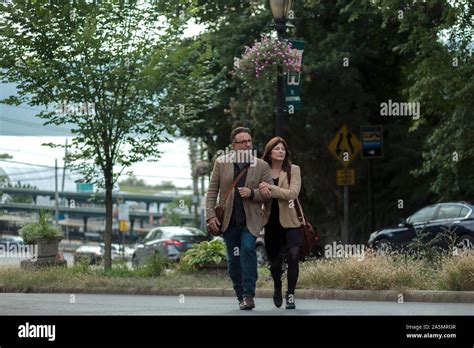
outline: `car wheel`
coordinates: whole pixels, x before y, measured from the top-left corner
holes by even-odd
[[[378,254],[379,254],[383,255],[392,251],[392,246],[389,240],[384,238],[381,239],[375,242],[374,247]]]
[[[138,267],[139,263],[138,265],[138,259],[136,255],[137,254],[133,254],[132,259],[132,267],[134,268]]]
[[[458,248],[463,250],[466,249],[473,249],[474,247],[474,240],[471,236],[467,235],[462,235],[458,240],[457,246]]]
[[[257,262],[258,266],[261,267],[267,264],[268,260],[265,248],[263,245],[258,245],[256,246]]]

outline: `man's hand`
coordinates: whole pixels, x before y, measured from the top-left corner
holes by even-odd
[[[221,223],[219,221],[216,217],[212,217],[214,218],[209,219],[207,225],[208,223],[209,228],[215,233],[218,233],[220,230]]]
[[[238,189],[241,197],[244,198],[249,198],[251,195],[251,189],[246,187],[239,187]]]

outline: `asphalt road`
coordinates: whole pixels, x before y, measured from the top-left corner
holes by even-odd
[[[474,304],[439,303],[389,302],[349,301],[327,300],[300,300],[296,298],[297,310],[276,309],[271,298],[256,298],[256,308],[252,311],[242,311],[238,309],[237,299],[229,297],[160,296],[135,295],[69,294],[44,294],[0,293],[0,315],[154,315],[232,315],[285,315],[348,316],[359,315],[366,316],[395,315],[474,315]]]

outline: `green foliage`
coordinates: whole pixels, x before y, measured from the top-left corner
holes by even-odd
[[[433,237],[426,227],[425,225],[421,230],[416,230],[416,236],[412,240],[406,247],[409,254],[415,257],[426,259],[425,260],[430,263],[435,263],[439,261],[442,257],[445,252],[438,244],[447,239],[445,233],[438,233]]]
[[[25,243],[31,244],[35,243],[37,239],[53,239],[64,236],[58,227],[54,226],[49,223],[51,216],[47,214],[43,209],[38,212],[38,220],[37,222],[25,224],[20,230],[20,236],[24,239]]]
[[[9,194],[7,199],[6,202],[9,203],[27,203],[29,204],[34,203],[34,199],[31,195],[15,194]],[[22,184],[21,182],[17,182],[13,184],[9,182],[8,181],[5,187],[10,188],[14,188],[33,189],[37,190],[37,187],[29,184]],[[0,181],[1,183],[1,179],[0,177]]]
[[[154,253],[156,254],[150,256],[145,260],[144,264],[139,266],[135,271],[138,276],[147,277],[153,277],[160,276],[164,274],[167,266],[169,265],[169,261],[165,257],[158,253]]]
[[[86,181],[105,189],[107,218],[104,236],[106,244],[105,265],[109,268],[111,263],[112,205],[111,194],[114,184],[122,171],[133,163],[146,159],[155,160],[161,156],[155,145],[169,140],[167,136],[175,131],[174,116],[161,107],[160,99],[167,95],[166,86],[171,83],[168,64],[164,63],[168,54],[172,53],[181,32],[174,24],[163,28],[161,13],[156,2],[118,1],[105,2],[41,2],[21,0],[8,5],[1,5],[0,40],[0,78],[1,82],[16,83],[17,94],[1,101],[11,105],[26,103],[32,107],[46,106],[37,116],[45,120],[45,125],[73,124],[73,139],[66,159],[71,166],[82,173]],[[62,146],[51,143],[52,147]]]
[[[194,246],[186,252],[184,256],[181,260],[180,266],[180,270],[187,272],[194,271],[199,268],[205,266],[213,266],[217,267],[227,260],[226,248],[223,242],[217,239],[214,240],[202,242]]]
[[[161,222],[162,225],[178,226],[182,225],[181,220],[182,222],[180,210],[184,209],[186,207],[188,208],[188,212],[191,213],[192,201],[192,196],[184,196],[180,197],[177,197],[172,200],[172,202],[168,203],[163,210],[163,215],[164,213],[163,219]]]

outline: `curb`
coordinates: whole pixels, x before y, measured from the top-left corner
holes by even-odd
[[[297,298],[304,299],[355,301],[415,302],[442,303],[474,303],[474,291],[446,291],[424,290],[408,290],[404,291],[386,290],[322,290],[300,289],[296,291]],[[23,288],[18,288],[10,287],[0,284],[0,293],[65,293],[69,294],[73,293],[92,294],[139,295],[151,295],[174,296],[184,295],[189,296],[205,296],[228,297],[234,297],[234,290],[222,288],[185,288],[169,289],[171,288],[155,289],[131,288],[127,289],[107,288],[63,288],[59,289],[55,288],[34,286]],[[273,294],[273,289],[257,289],[256,297],[265,298],[272,298]]]

